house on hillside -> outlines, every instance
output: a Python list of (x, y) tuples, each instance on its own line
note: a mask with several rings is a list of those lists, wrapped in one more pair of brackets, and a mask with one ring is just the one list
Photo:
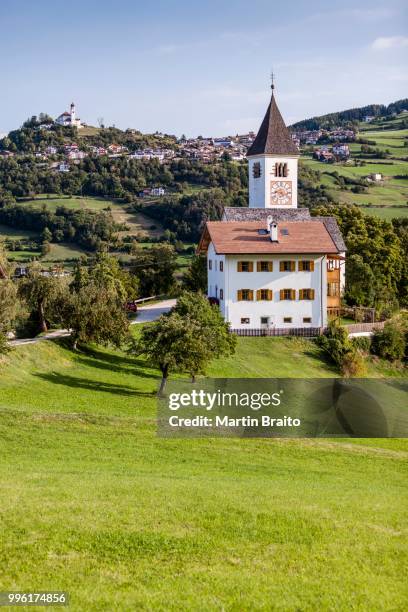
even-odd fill
[(66, 111), (56, 118), (55, 122), (59, 125), (66, 127), (76, 127), (79, 129), (83, 127), (79, 118), (76, 117), (76, 111), (75, 104), (72, 102), (70, 106), (70, 112)]
[(344, 268), (346, 248), (335, 218), (329, 217), (311, 217), (309, 209), (298, 207), (298, 164), (299, 152), (288, 131), (278, 108), (272, 85), (272, 97), (259, 131), (247, 154), (249, 178), (249, 208), (225, 208), (222, 221), (206, 222), (198, 247), (198, 253), (206, 254), (208, 273), (207, 296), (217, 302), (225, 319), (237, 334), (297, 333), (311, 335), (326, 327), (329, 315), (339, 314), (341, 293), (344, 287)]
[(344, 159), (348, 159), (350, 156), (350, 150), (348, 144), (341, 143), (337, 143), (333, 145), (332, 150), (333, 153), (336, 158)]

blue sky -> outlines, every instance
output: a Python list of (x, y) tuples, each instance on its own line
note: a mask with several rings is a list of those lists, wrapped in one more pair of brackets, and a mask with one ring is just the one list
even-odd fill
[(336, 2), (305, 0), (280, 1), (268, 0), (156, 0), (152, 2), (136, 0), (0, 0), (0, 59), (1, 96), (0, 133), (19, 127), (27, 117), (42, 111), (55, 116), (67, 109), (72, 99), (76, 102), (79, 117), (91, 125), (97, 125), (97, 117), (103, 117), (105, 124), (122, 128), (131, 127), (147, 132), (158, 130), (179, 135), (232, 134), (258, 128), (270, 96), (269, 77), (272, 67), (276, 75), (277, 100), (287, 123), (315, 115), (371, 103), (387, 103), (408, 96), (407, 58), (408, 52), (407, 3), (402, 0), (370, 1), (361, 0)]

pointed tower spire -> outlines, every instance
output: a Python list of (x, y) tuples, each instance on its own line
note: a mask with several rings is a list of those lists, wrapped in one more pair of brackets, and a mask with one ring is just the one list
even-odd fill
[(247, 152), (247, 156), (262, 155), (262, 154), (275, 155), (298, 155), (299, 151), (294, 143), (277, 106), (274, 94), (275, 85), (274, 84), (274, 75), (272, 72), (271, 77), (271, 87), (272, 91), (271, 100), (257, 135), (253, 143)]

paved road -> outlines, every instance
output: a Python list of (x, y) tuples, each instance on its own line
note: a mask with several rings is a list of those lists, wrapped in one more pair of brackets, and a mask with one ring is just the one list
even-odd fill
[(163, 314), (170, 311), (174, 307), (176, 303), (176, 299), (167, 299), (157, 303), (143, 306), (139, 307), (136, 319), (130, 322), (133, 324), (137, 324), (149, 322), (153, 321), (157, 319)]

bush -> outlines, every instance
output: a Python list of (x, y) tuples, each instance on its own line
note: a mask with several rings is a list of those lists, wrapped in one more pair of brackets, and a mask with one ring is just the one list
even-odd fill
[(356, 337), (352, 338), (351, 342), (354, 349), (358, 350), (363, 353), (370, 353), (371, 343), (372, 342), (371, 337), (366, 336), (362, 336), (360, 337)]
[(329, 324), (328, 328), (324, 335), (320, 336), (316, 339), (317, 344), (323, 349), (335, 364), (341, 367), (342, 362), (345, 355), (352, 350), (352, 346), (348, 336), (347, 330), (339, 324), (337, 320), (332, 320)]
[(342, 361), (340, 365), (340, 371), (343, 377), (349, 378), (352, 377), (360, 377), (364, 376), (366, 372), (366, 368), (365, 364), (364, 359), (360, 351), (354, 350), (347, 353), (343, 356)]
[(386, 359), (390, 361), (400, 360), (403, 359), (406, 353), (407, 335), (406, 324), (396, 319), (387, 322), (382, 330), (377, 330), (374, 334), (371, 346), (371, 352), (378, 356)]

